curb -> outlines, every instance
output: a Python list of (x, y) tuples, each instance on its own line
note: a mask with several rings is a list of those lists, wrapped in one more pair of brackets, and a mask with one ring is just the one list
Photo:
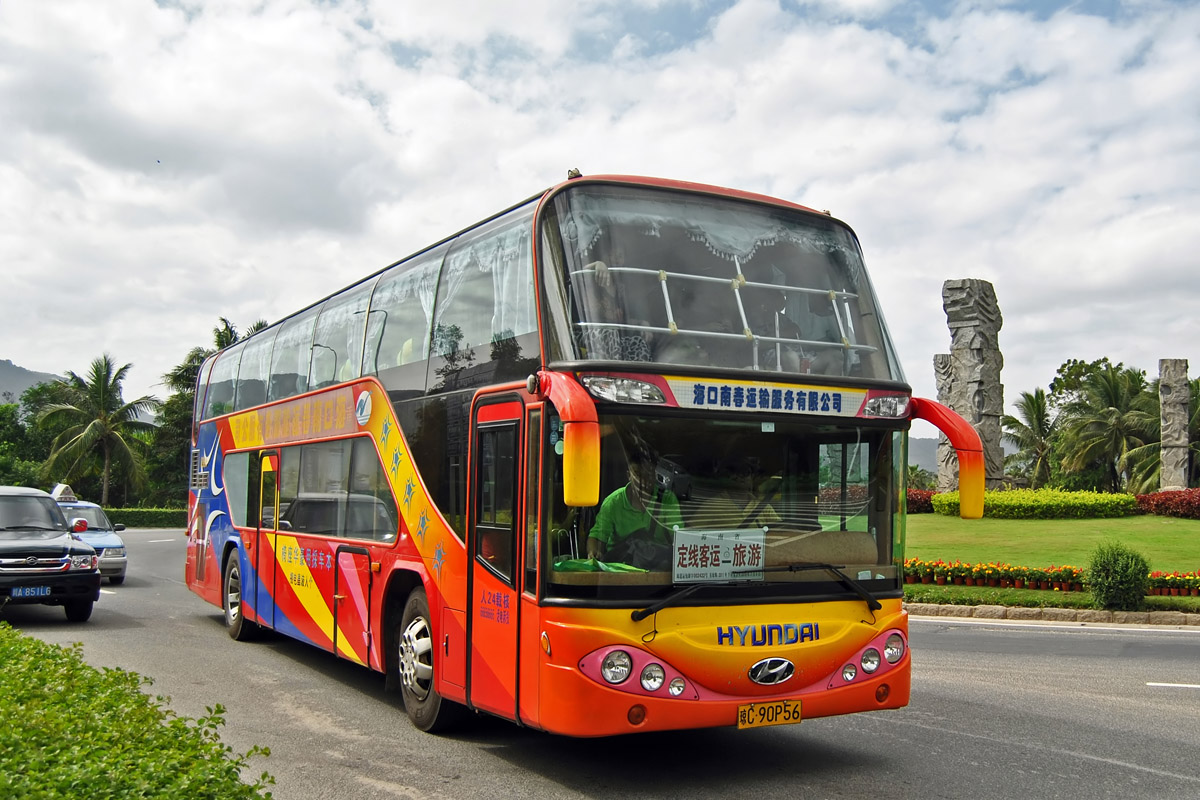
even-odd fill
[(903, 603), (904, 607), (912, 617), (947, 617), (998, 620), (1150, 625), (1200, 627), (1200, 613), (1188, 613), (1176, 611), (1133, 612), (1100, 610), (1028, 607), (1010, 607), (995, 605), (949, 605), (926, 603)]

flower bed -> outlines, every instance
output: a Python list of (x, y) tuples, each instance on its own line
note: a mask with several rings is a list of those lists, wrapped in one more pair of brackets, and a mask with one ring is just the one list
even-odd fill
[(1151, 595), (1174, 596), (1200, 596), (1200, 571), (1184, 572), (1173, 572), (1155, 571), (1150, 573), (1150, 591)]
[(1068, 591), (1082, 591), (1085, 587), (1085, 573), (1083, 569), (1069, 565), (1038, 568), (992, 562), (971, 564), (962, 562), (926, 561), (913, 558), (905, 560), (903, 569), (906, 583), (929, 583)]

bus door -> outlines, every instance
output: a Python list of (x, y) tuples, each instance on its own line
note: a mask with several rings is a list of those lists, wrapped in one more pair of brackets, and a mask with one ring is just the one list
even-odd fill
[[(331, 637), (334, 651), (337, 655), (364, 665), (372, 666), (370, 647), (370, 618), (372, 575), (371, 570), (370, 551), (362, 546), (340, 544), (335, 551), (335, 570), (333, 604), (333, 629)], [(374, 666), (379, 666), (376, 658)]]
[(470, 512), (468, 543), (471, 561), (469, 589), (467, 691), (470, 706), (511, 719), (517, 719), (517, 659), (519, 595), (516, 586), (519, 454), (523, 405), (518, 396), (508, 393), (478, 403), (472, 417)]
[[(253, 524), (257, 527), (252, 556), (255, 574), (257, 576), (254, 607), (259, 623), (272, 629), (275, 624), (274, 582), (276, 571), (275, 540), (276, 521), (279, 517), (279, 454), (277, 450), (261, 451), (256, 463), (261, 473), (257, 482), (258, 493), (256, 501), (252, 501), (250, 508), (255, 515)], [(255, 465), (252, 458), (251, 470)]]

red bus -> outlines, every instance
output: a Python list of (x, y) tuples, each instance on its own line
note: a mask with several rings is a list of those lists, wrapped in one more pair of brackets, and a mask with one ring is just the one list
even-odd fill
[(576, 176), (376, 273), (213, 355), (198, 372), (185, 580), (194, 592), (224, 610), (229, 634), (239, 641), (271, 628), (383, 673), (419, 729), (442, 730), (470, 710), (575, 737), (716, 726), (748, 728), (906, 705), (910, 695), (910, 662), (902, 588), (907, 434), (914, 416), (938, 424), (959, 450), (963, 516), (981, 515), (983, 474), (980, 441), (966, 422), (936, 403), (912, 397), (873, 293), (854, 231), (826, 213), (746, 192), (660, 179)]

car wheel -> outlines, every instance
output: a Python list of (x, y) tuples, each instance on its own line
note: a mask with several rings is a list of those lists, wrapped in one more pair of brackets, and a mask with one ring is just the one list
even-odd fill
[(93, 600), (70, 600), (65, 602), (64, 607), (66, 618), (71, 622), (81, 623), (88, 621), (92, 613), (94, 602)]
[(108, 579), (111, 585), (120, 585), (124, 583), (125, 579), (124, 573), (112, 576)]
[(434, 643), (426, 594), (422, 588), (417, 588), (409, 595), (394, 636), (396, 651), (395, 661), (399, 674), (401, 693), (406, 711), (413, 724), (422, 731), (437, 732), (450, 728), (464, 716), (465, 707), (440, 697), (435, 688)]
[(244, 618), (242, 604), (242, 586), (238, 554), (234, 552), (228, 557), (223, 576), (223, 606), (227, 630), (231, 638), (238, 641), (246, 641), (254, 638), (258, 630), (258, 626)]

